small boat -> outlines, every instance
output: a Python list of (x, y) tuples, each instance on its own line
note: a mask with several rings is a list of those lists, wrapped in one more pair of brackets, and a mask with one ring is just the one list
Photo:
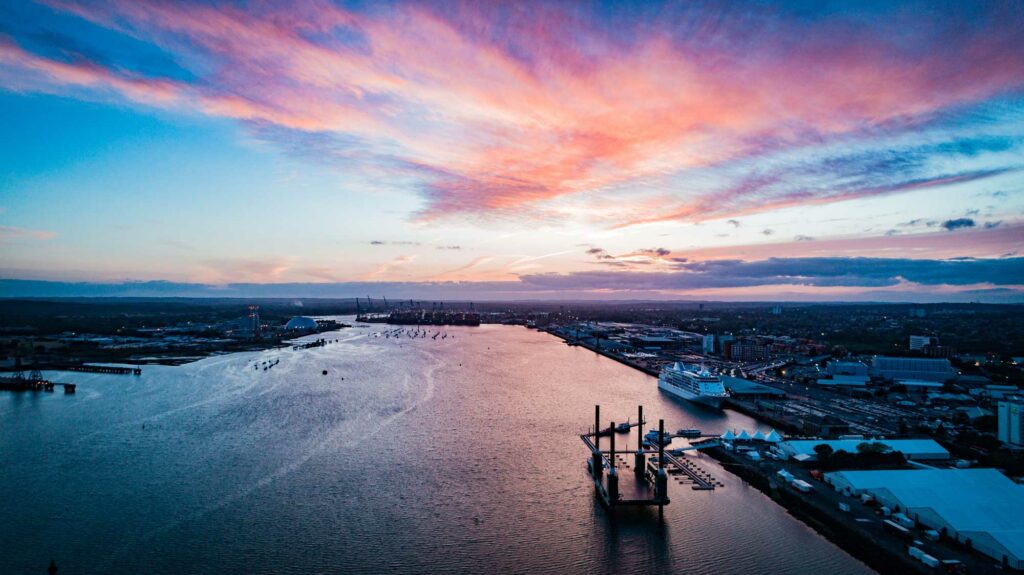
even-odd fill
[(703, 434), (700, 429), (692, 428), (686, 429), (681, 429), (677, 431), (676, 435), (686, 438), (695, 438), (699, 437)]
[(659, 442), (659, 431), (656, 429), (651, 429), (645, 436), (645, 441), (652, 444), (659, 443), (666, 445), (672, 442), (672, 434), (666, 431), (661, 437)]
[(328, 372), (326, 369), (322, 371), (323, 376), (328, 374)]
[(616, 427), (616, 432), (622, 433), (626, 433), (630, 431), (634, 426), (640, 426), (647, 422), (643, 421), (637, 424), (633, 424), (628, 421), (627, 422), (618, 424)]

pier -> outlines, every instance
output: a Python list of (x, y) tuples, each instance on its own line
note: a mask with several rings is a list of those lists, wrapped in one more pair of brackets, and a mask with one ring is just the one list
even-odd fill
[(60, 368), (61, 370), (66, 371), (109, 374), (130, 375), (141, 375), (143, 369), (139, 368), (108, 366), (86, 365), (79, 365)]
[[(693, 490), (712, 490), (721, 485), (712, 475), (691, 461), (684, 459), (684, 453), (690, 451), (696, 452), (721, 445), (717, 438), (666, 451), (665, 447), (674, 438), (686, 438), (682, 435), (665, 432), (663, 419), (659, 421), (659, 440), (653, 442), (657, 446), (645, 447), (647, 441), (643, 434), (643, 406), (638, 407), (638, 423), (617, 426), (614, 421), (602, 429), (599, 404), (595, 409), (595, 423), (592, 431), (579, 436), (592, 455), (586, 464), (595, 486), (595, 491), (603, 506), (609, 509), (622, 506), (658, 506), (660, 518), (663, 514), (663, 508), (670, 503), (667, 489), (669, 475), (681, 476), (677, 481), (690, 484)], [(616, 432), (626, 432), (633, 427), (637, 428), (637, 449), (633, 451), (616, 451), (615, 441)], [(601, 447), (601, 437), (609, 437), (609, 448), (606, 452)], [(631, 475), (619, 472), (632, 469)]]
[(34, 371), (27, 377), (20, 373), (13, 377), (0, 377), (0, 390), (17, 392), (30, 391), (36, 392), (41, 391), (50, 392), (54, 391), (55, 386), (59, 385), (63, 386), (65, 394), (74, 394), (76, 389), (76, 384), (63, 384), (57, 383), (44, 379), (39, 371)]
[(327, 339), (321, 338), (316, 340), (309, 342), (294, 344), (292, 347), (293, 350), (299, 350), (310, 349), (320, 347), (325, 347), (329, 342)]

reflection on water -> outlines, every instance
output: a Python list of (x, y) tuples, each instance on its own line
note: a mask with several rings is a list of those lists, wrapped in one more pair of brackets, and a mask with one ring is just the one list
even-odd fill
[[(58, 380), (80, 383), (78, 394), (7, 394), (0, 397), (0, 454), (4, 459), (0, 513), (0, 573), (42, 573), (52, 556), (64, 573), (463, 573), (468, 572), (639, 573), (681, 571), (688, 573), (868, 573), (867, 568), (821, 538), (706, 457), (699, 463), (726, 484), (713, 492), (698, 492), (672, 482), (663, 525), (654, 509), (623, 509), (609, 515), (597, 502), (584, 468), (587, 455), (577, 435), (592, 424), (594, 403), (601, 403), (603, 419), (625, 421), (641, 403), (650, 422), (664, 416), (667, 428), (697, 427), (710, 431), (755, 425), (743, 415), (701, 409), (660, 394), (653, 378), (585, 350), (566, 346), (552, 337), (518, 327), (444, 328), (456, 338), (400, 340), (371, 337), (380, 326), (350, 329), (336, 335), (342, 342), (306, 351), (280, 350), (215, 357), (181, 367), (147, 367), (141, 377), (88, 374), (49, 374)], [(617, 449), (636, 448), (636, 433), (617, 437)], [(279, 359), (268, 371), (252, 366)]]

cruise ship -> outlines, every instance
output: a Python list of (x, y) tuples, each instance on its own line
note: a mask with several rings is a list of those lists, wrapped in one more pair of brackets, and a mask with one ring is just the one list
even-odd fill
[(659, 388), (679, 397), (715, 408), (719, 408), (727, 394), (722, 381), (718, 376), (709, 372), (702, 367), (698, 369), (676, 362), (676, 363), (664, 366), (659, 377)]

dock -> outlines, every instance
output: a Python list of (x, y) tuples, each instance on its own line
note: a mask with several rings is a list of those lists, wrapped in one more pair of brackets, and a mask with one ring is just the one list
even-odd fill
[(141, 375), (142, 371), (141, 368), (107, 366), (89, 365), (79, 365), (59, 368), (61, 370), (68, 371), (94, 373), (128, 375)]
[(63, 384), (57, 383), (44, 379), (39, 371), (35, 370), (27, 377), (20, 373), (13, 377), (0, 377), (0, 390), (17, 392), (30, 391), (36, 392), (41, 391), (50, 392), (54, 391), (55, 386), (62, 385), (66, 394), (74, 394), (76, 389), (76, 384)]
[[(619, 460), (625, 455), (615, 451), (615, 434), (613, 430), (609, 436), (610, 448), (607, 452), (601, 449), (600, 405), (595, 407), (595, 424), (592, 432), (579, 436), (592, 454), (587, 464), (595, 487), (595, 491), (603, 505), (609, 509), (622, 506), (658, 506), (659, 516), (663, 516), (663, 508), (670, 503), (667, 490), (668, 482), (668, 474), (665, 468), (664, 445), (659, 443), (657, 463), (656, 468), (648, 468), (647, 451), (640, 446), (634, 454), (633, 472), (630, 477), (620, 477), (619, 468), (629, 468), (628, 463)], [(637, 423), (638, 445), (643, 444), (643, 424)], [(611, 422), (606, 429), (615, 430), (616, 426), (615, 422)], [(664, 420), (659, 420), (659, 429), (664, 432)], [(638, 422), (644, 422), (641, 405)]]
[[(656, 447), (645, 448), (643, 430), (643, 406), (638, 407), (638, 423), (628, 425), (637, 428), (637, 449), (633, 451), (615, 451), (615, 421), (605, 427), (601, 427), (599, 404), (595, 409), (595, 424), (591, 431), (579, 436), (591, 454), (587, 466), (595, 487), (595, 491), (603, 506), (608, 509), (623, 506), (658, 506), (659, 517), (663, 516), (663, 508), (670, 503), (667, 487), (669, 475), (676, 475), (680, 483), (690, 484), (693, 490), (712, 490), (721, 485), (712, 475), (693, 462), (684, 458), (684, 453), (690, 451), (696, 452), (721, 445), (716, 436), (689, 446), (666, 451), (665, 446), (671, 439), (686, 436), (665, 432), (663, 420), (659, 420), (658, 432), (661, 438)], [(601, 450), (601, 437), (609, 437), (609, 450)]]
[(325, 338), (321, 338), (310, 342), (301, 343), (293, 344), (292, 349), (295, 350), (302, 350), (316, 348), (321, 347), (325, 347), (329, 342)]

